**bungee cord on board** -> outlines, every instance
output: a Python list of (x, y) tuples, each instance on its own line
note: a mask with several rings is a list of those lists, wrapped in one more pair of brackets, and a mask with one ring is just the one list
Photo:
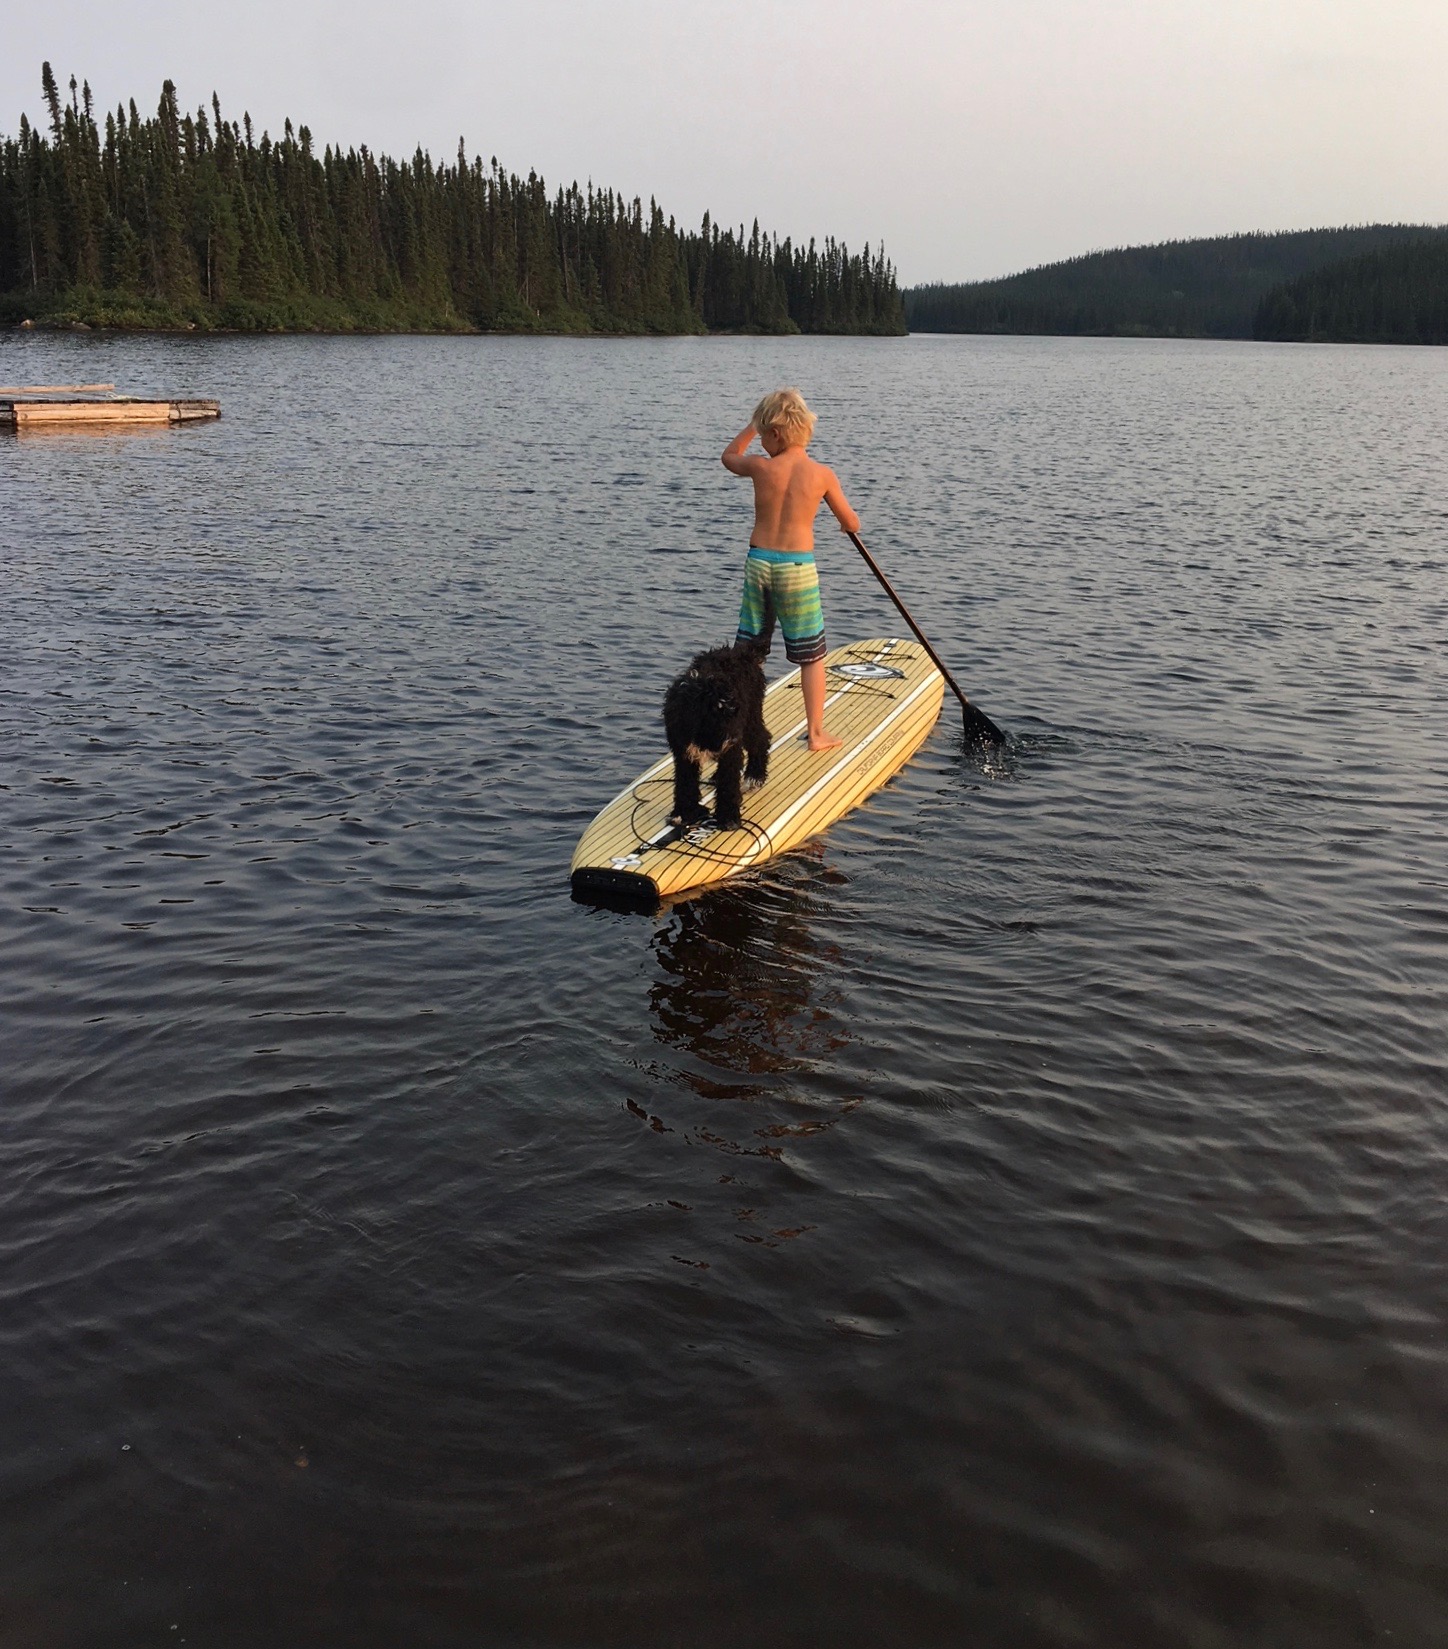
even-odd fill
[[(634, 852), (640, 854), (666, 848), (671, 851), (685, 853), (710, 863), (734, 863), (740, 855), (736, 853), (723, 853), (707, 846), (707, 836), (723, 834), (711, 821), (705, 821), (674, 838), (662, 841), (644, 839), (639, 828), (639, 812), (654, 800), (644, 793), (647, 786), (671, 786), (672, 780), (668, 774), (639, 781), (633, 791), (635, 804), (630, 817), (630, 828), (635, 838)], [(767, 845), (768, 835), (766, 828), (746, 817), (738, 828), (753, 833), (755, 849), (760, 851)]]
[[(656, 800), (649, 792), (651, 787), (670, 787), (672, 780), (669, 774), (639, 780), (633, 789), (634, 805), (630, 814), (629, 829), (634, 838), (633, 855), (665, 850), (684, 854), (707, 863), (732, 864), (739, 861), (738, 851), (725, 852), (709, 847), (709, 836), (736, 832), (721, 832), (708, 820), (686, 830), (645, 838), (640, 827), (640, 812)], [(894, 689), (860, 675), (849, 674), (836, 691), (835, 698), (849, 692), (854, 696), (879, 697), (892, 701), (898, 696)], [(767, 828), (746, 817), (736, 829), (750, 832), (754, 838), (751, 856), (767, 849), (769, 839)], [(846, 658), (858, 663), (871, 659), (868, 644), (856, 644), (846, 649)], [(897, 643), (892, 656), (907, 660), (915, 655), (908, 643)], [(850, 670), (850, 664), (832, 667), (842, 673)], [(881, 672), (893, 677), (900, 674), (891, 668)]]

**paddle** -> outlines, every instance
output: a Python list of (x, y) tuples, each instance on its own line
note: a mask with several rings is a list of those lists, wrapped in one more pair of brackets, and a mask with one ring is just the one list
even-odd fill
[(850, 531), (849, 537), (871, 571), (884, 589), (960, 702), (963, 711), (964, 733), (967, 741), (991, 745), (998, 748), (1007, 745), (1006, 736), (980, 709), (969, 702), (940, 657), (858, 535)]

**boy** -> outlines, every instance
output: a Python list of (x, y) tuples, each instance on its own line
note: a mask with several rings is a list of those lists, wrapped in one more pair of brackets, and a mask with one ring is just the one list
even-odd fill
[[(823, 751), (838, 747), (843, 741), (825, 730), (823, 718), (826, 689), (824, 661), (826, 646), (818, 580), (813, 557), (813, 521), (821, 502), (827, 503), (844, 532), (858, 532), (860, 523), (831, 469), (809, 458), (805, 450), (817, 420), (796, 388), (784, 388), (766, 396), (755, 409), (750, 423), (724, 450), (721, 462), (733, 474), (753, 479), (755, 496), (755, 523), (750, 539), (736, 645), (755, 644), (767, 653), (777, 615), (784, 633), (787, 660), (800, 665), (809, 750)], [(757, 433), (765, 456), (745, 455)]]

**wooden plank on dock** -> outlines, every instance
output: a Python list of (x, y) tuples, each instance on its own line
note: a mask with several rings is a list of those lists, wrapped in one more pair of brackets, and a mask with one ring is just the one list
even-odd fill
[(17, 396), (54, 395), (108, 394), (114, 392), (116, 387), (114, 383), (98, 383), (77, 385), (41, 385), (0, 387), (0, 398)]
[(0, 399), (0, 427), (28, 429), (82, 425), (109, 425), (175, 423), (219, 418), (220, 403), (213, 399), (148, 399), (127, 397), (103, 400)]
[(146, 402), (16, 401), (13, 408), (14, 421), (17, 428), (27, 428), (40, 424), (169, 422), (171, 415), (170, 403), (165, 401)]

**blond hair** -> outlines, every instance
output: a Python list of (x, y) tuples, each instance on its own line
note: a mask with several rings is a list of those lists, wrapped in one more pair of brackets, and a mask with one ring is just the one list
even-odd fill
[(808, 446), (817, 421), (816, 415), (808, 408), (798, 388), (786, 387), (767, 395), (760, 401), (753, 414), (752, 422), (757, 431), (762, 434), (771, 430), (777, 432), (788, 445)]

